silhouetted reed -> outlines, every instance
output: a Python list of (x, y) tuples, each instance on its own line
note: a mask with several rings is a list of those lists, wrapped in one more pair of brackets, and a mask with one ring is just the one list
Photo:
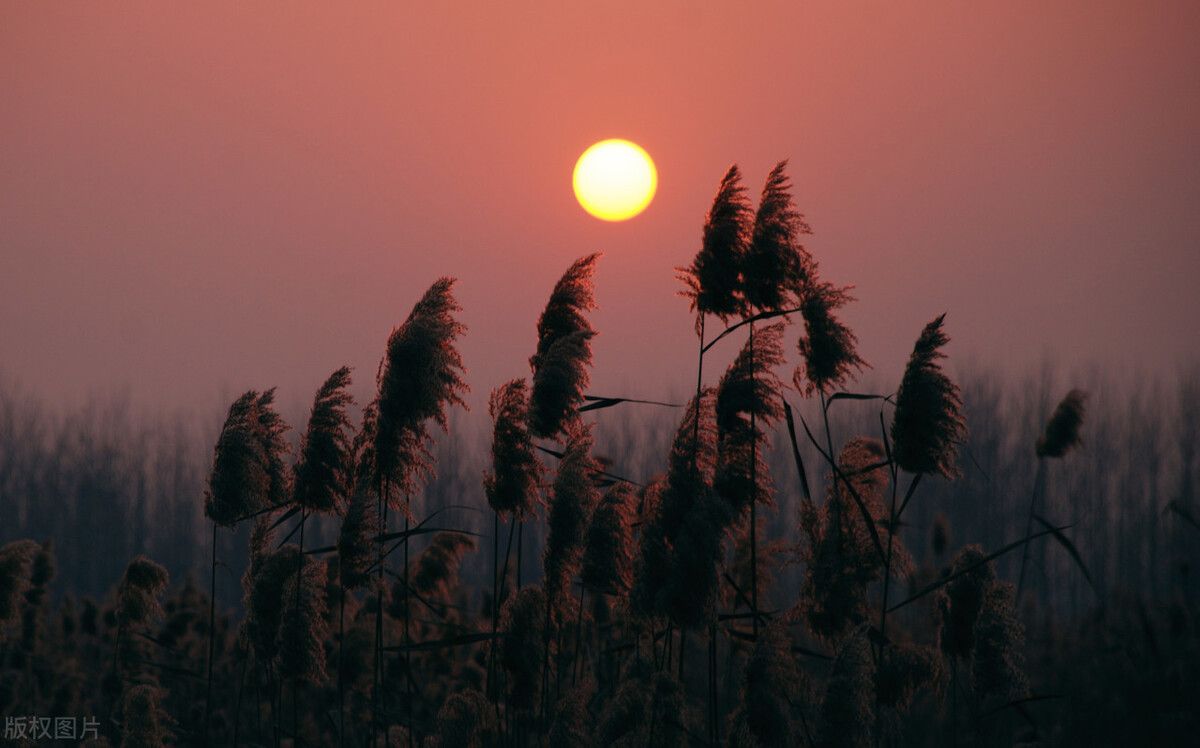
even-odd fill
[(632, 579), (633, 525), (635, 514), (635, 493), (629, 483), (617, 482), (607, 490), (594, 511), (587, 530), (580, 576), (584, 585), (599, 593), (623, 594), (629, 591)]
[(936, 593), (935, 607), (939, 614), (938, 639), (941, 648), (948, 656), (963, 659), (969, 658), (975, 646), (976, 625), (987, 591), (996, 579), (991, 564), (980, 564), (984, 557), (982, 549), (976, 545), (969, 545), (959, 551), (945, 573), (951, 575), (970, 569), (951, 581)]
[(842, 386), (867, 365), (857, 352), (857, 339), (853, 332), (838, 319), (835, 312), (853, 299), (845, 288), (839, 288), (829, 283), (814, 280), (803, 290), (800, 308), (805, 327), (805, 335), (798, 340), (798, 349), (803, 361), (803, 368), (797, 366), (792, 380), (797, 391), (809, 396), (816, 392), (828, 393)]
[(759, 311), (774, 311), (786, 309), (794, 304), (796, 294), (807, 286), (812, 272), (812, 259), (800, 241), (800, 236), (812, 233), (802, 214), (797, 210), (790, 192), (792, 183), (786, 173), (787, 161), (783, 160), (774, 167), (766, 180), (755, 216), (743, 272), (743, 295), (748, 306)]
[(587, 313), (596, 308), (592, 276), (599, 254), (592, 254), (581, 258), (572, 264), (556, 284), (537, 325), (538, 342), (535, 354), (530, 359), (533, 381), (529, 405), (529, 422), (531, 433), (542, 438), (552, 438), (563, 432), (581, 402), (590, 380), (589, 370), (592, 359), (590, 340), (596, 334), (587, 317)]
[(546, 545), (543, 558), (544, 576), (543, 584), (550, 613), (556, 624), (569, 615), (565, 602), (571, 599), (570, 584), (579, 567), (588, 521), (599, 499), (599, 493), (592, 479), (597, 464), (590, 452), (592, 445), (591, 430), (581, 426), (572, 426), (567, 432), (567, 440), (554, 483), (548, 511)]
[(165, 695), (158, 686), (147, 684), (140, 684), (129, 687), (124, 696), (122, 710), (122, 738), (121, 745), (125, 748), (159, 748), (170, 743), (172, 736), (170, 728), (173, 721), (161, 706)]
[(771, 504), (772, 488), (765, 459), (768, 443), (765, 429), (776, 423), (783, 415), (780, 397), (782, 385), (773, 369), (783, 363), (782, 341), (783, 323), (762, 327), (752, 340), (745, 345), (720, 381), (715, 402), (715, 417), (717, 428), (717, 463), (715, 471), (714, 485), (718, 493), (730, 506), (734, 513), (739, 514), (749, 509), (753, 501)]
[[(318, 684), (326, 679), (326, 656), (324, 644), (328, 634), (327, 607), (324, 582), (326, 571), (324, 563), (297, 553), (292, 574), (281, 591), (283, 607), (278, 636), (278, 672), (282, 678)], [(272, 578), (260, 591), (264, 594), (274, 594)], [(294, 571), (298, 565), (302, 571), (298, 574)]]
[(17, 617), (20, 601), (29, 584), (32, 564), (40, 549), (39, 544), (32, 540), (14, 540), (0, 547), (0, 641), (3, 641), (5, 629)]
[(741, 179), (741, 174), (736, 164), (731, 166), (720, 182), (717, 194), (705, 219), (701, 247), (688, 268), (677, 268), (678, 276), (687, 288), (681, 293), (690, 300), (691, 308), (697, 315), (698, 322), (708, 313), (723, 320), (743, 315), (745, 302), (742, 292), (742, 274), (748, 250), (754, 214)]
[(129, 563), (118, 589), (118, 617), (124, 627), (143, 626), (162, 618), (163, 611), (159, 598), (169, 583), (168, 573), (162, 566), (147, 558), (139, 555)]
[(654, 671), (643, 665), (635, 665), (606, 705), (597, 726), (597, 741), (599, 745), (629, 748), (644, 746), (656, 748), (683, 748), (687, 743), (686, 721), (687, 715), (683, 691), (678, 681), (668, 672)]
[(895, 415), (891, 431), (894, 459), (899, 467), (911, 473), (937, 473), (949, 479), (959, 474), (956, 462), (957, 448), (966, 440), (966, 429), (959, 387), (943, 372), (939, 360), (946, 356), (939, 350), (950, 340), (942, 329), (944, 314), (927, 324), (916, 343), (904, 373), (896, 399)]
[(865, 625), (844, 640), (837, 654), (821, 705), (821, 723), (817, 744), (823, 748), (866, 748), (873, 744), (873, 727), (875, 723), (875, 668)]
[(462, 378), (464, 372), (462, 358), (455, 345), (466, 329), (454, 316), (461, 308), (452, 294), (454, 278), (441, 278), (432, 285), (414, 306), (405, 322), (390, 334), (378, 377), (378, 416), (374, 439), (374, 456), (378, 482), (397, 490), (397, 495), (384, 496), (391, 507), (408, 511), (408, 498), (434, 473), (427, 422), (432, 421), (445, 429), (448, 423), (447, 408), (454, 405), (465, 406), (464, 395), (470, 390)]
[[(713, 390), (707, 389), (687, 407), (674, 439), (668, 461), (668, 473), (647, 492), (643, 514), (645, 518), (634, 563), (634, 573), (631, 600), (633, 610), (644, 617), (665, 616), (669, 609), (667, 589), (672, 579), (673, 549), (685, 523), (702, 496), (711, 496), (716, 460), (716, 431)], [(701, 511), (709, 511), (713, 502), (702, 503)]]
[(500, 662), (508, 675), (508, 703), (511, 708), (524, 711), (532, 709), (539, 701), (543, 661), (548, 647), (545, 625), (547, 614), (545, 593), (538, 587), (524, 587), (508, 600), (501, 614), (501, 626), (504, 633), (499, 650)]
[(440, 601), (443, 605), (452, 602), (453, 592), (458, 586), (460, 568), (464, 554), (475, 549), (475, 542), (471, 537), (455, 532), (439, 532), (434, 535), (433, 539), (418, 557), (411, 581), (412, 589), (427, 600)]
[(1038, 457), (1062, 458), (1070, 449), (1082, 443), (1080, 433), (1086, 410), (1087, 393), (1073, 388), (1058, 405), (1046, 424), (1045, 433), (1037, 440), (1036, 451)]
[(264, 392), (248, 391), (232, 404), (216, 444), (212, 468), (205, 496), (205, 515), (218, 525), (229, 527), (241, 519), (273, 506), (281, 505), (288, 500), (289, 476), (284, 460), (288, 449), (283, 437), (288, 428), (273, 408), (274, 392), (273, 388)]
[(352, 451), (356, 458), (352, 488), (341, 523), (337, 543), (340, 581), (345, 590), (354, 590), (366, 583), (375, 557), (374, 543), (381, 530), (378, 506), (380, 497), (375, 479), (376, 474), (374, 443), (378, 413), (377, 406), (373, 403), (364, 408), (362, 425), (352, 445)]
[(733, 748), (757, 748), (761, 746), (785, 746), (798, 745), (810, 739), (803, 728), (804, 718), (801, 710), (806, 706), (807, 696), (803, 675), (791, 650), (791, 641), (783, 624), (776, 623), (761, 629), (752, 654), (745, 666), (737, 706), (731, 716), (729, 745)]
[(470, 689), (449, 695), (438, 712), (436, 724), (437, 732), (423, 743), (428, 748), (481, 748), (492, 745), (496, 737), (496, 726), (492, 707), (484, 695), (476, 690)]
[[(884, 446), (877, 440), (859, 436), (846, 444), (838, 458), (839, 466), (847, 482), (829, 480), (829, 489), (824, 506), (818, 509), (809, 508), (801, 512), (801, 527), (809, 541), (800, 551), (808, 569), (800, 594), (800, 605), (810, 629), (819, 636), (832, 641), (838, 640), (849, 630), (866, 621), (870, 607), (867, 598), (870, 585), (883, 578), (884, 565), (868, 527), (847, 485), (851, 485), (876, 524), (878, 533), (890, 532), (884, 524), (887, 514), (884, 504), (884, 492), (889, 482), (887, 468), (881, 464), (885, 454)], [(911, 571), (911, 559), (898, 539), (893, 538), (894, 550), (893, 571), (903, 576)]]
[(531, 514), (538, 500), (538, 491), (543, 468), (537, 457), (528, 426), (529, 401), (528, 388), (525, 379), (515, 379), (493, 390), (489, 399), (489, 413), (493, 420), (492, 459), (491, 470), (484, 475), (484, 486), (489, 506), (496, 512), (522, 518)]
[(306, 511), (321, 512), (340, 510), (346, 501), (353, 477), (353, 437), (346, 409), (353, 403), (353, 398), (347, 390), (351, 383), (350, 367), (341, 367), (325, 381), (316, 394), (307, 428), (301, 443), (298, 460), (294, 472), (294, 495), (296, 503)]
[(975, 625), (975, 639), (972, 660), (973, 685), (979, 699), (995, 697), (1004, 703), (1027, 696), (1029, 689), (1024, 667), (1024, 627), (1016, 617), (1014, 585), (994, 579), (986, 588)]

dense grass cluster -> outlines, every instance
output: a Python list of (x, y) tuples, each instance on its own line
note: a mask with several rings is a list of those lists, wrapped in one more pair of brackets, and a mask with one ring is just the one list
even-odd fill
[[(867, 366), (839, 312), (853, 297), (825, 278), (801, 239), (812, 231), (792, 201), (785, 163), (777, 165), (754, 207), (735, 166), (722, 179), (693, 262), (679, 271), (697, 321), (697, 388), (687, 404), (660, 409), (674, 424), (665, 439), (614, 428), (630, 400), (589, 397), (595, 254), (568, 267), (537, 322), (529, 373), (492, 390), (485, 471), (447, 485), (436, 433), (454, 428), (467, 391), (453, 279), (436, 281), (387, 339), (371, 399), (356, 407), (349, 368), (337, 368), (314, 396), (305, 426), (292, 443), (273, 390), (247, 392), (233, 401), (211, 449), (207, 476), (173, 476), (206, 519), (205, 549), (167, 565), (206, 572), (172, 587), (167, 569), (142, 554), (129, 562), (105, 598), (49, 598), (59, 556), (87, 563), (87, 541), (65, 549), (4, 533), (0, 554), (0, 715), (97, 716), (104, 744), (555, 746), (732, 746), (1184, 742), (1196, 734), (1200, 693), (1200, 608), (1187, 567), (1172, 568), (1161, 594), (1122, 605), (1117, 595), (1094, 515), (1078, 526), (1059, 468), (1096, 441), (1088, 396), (1073, 389), (1058, 403), (1026, 409), (1035, 420), (1000, 434), (972, 403), (988, 384), (961, 386), (944, 364), (948, 322), (938, 315), (918, 332), (900, 382), (885, 388), (854, 388)], [(9, 413), (0, 468), (5, 520), (26, 528), (44, 511), (12, 434), (23, 425)], [(1179, 444), (1179, 492), (1151, 502), (1174, 536), (1196, 531), (1195, 427)], [(706, 376), (706, 355), (744, 337), (727, 370)], [(68, 522), (56, 535), (79, 539), (88, 532)], [(1015, 496), (985, 504), (979, 498), (1002, 488)], [(132, 521), (148, 523), (148, 506), (129, 508)]]

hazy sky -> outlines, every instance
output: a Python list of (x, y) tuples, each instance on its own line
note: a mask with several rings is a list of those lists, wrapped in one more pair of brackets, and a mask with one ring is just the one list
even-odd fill
[[(477, 403), (499, 381), (527, 373), (536, 317), (556, 277), (578, 255), (601, 249), (595, 392), (652, 397), (682, 391), (694, 375), (694, 337), (672, 270), (694, 255), (705, 212), (725, 167), (738, 161), (755, 195), (774, 160), (790, 157), (798, 202), (816, 231), (809, 244), (828, 279), (856, 285), (859, 301), (846, 312), (878, 377), (893, 378), (923, 323), (946, 310), (953, 354), (1019, 370), (1051, 357), (1071, 367), (1154, 368), (1197, 356), (1200, 253), (1200, 6), (1195, 3), (723, 3), (641, 2), (453, 3), (0, 3), (0, 370), (34, 392), (67, 400), (120, 387), (146, 403), (209, 404), (225, 392), (279, 384), (286, 400), (306, 399), (328, 371), (348, 362), (369, 382), (389, 331), (438, 275), (457, 275), (469, 333), (463, 346)], [(645, 214), (625, 224), (603, 224), (581, 211), (569, 188), (573, 161), (590, 143), (606, 137), (632, 138), (653, 154), (661, 176), (657, 198)]]

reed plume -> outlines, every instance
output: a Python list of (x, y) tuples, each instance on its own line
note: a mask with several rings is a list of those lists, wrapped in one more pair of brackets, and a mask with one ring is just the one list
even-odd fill
[(251, 390), (242, 395), (231, 406), (215, 447), (213, 464), (205, 496), (205, 515), (219, 526), (231, 527), (242, 518), (267, 508), (285, 503), (288, 497), (288, 475), (283, 461), (288, 449), (283, 437), (288, 428), (273, 408), (274, 393), (273, 389), (261, 393)]
[(437, 733), (425, 741), (426, 748), (483, 748), (494, 744), (496, 729), (493, 706), (482, 693), (473, 688), (450, 695), (437, 713), (436, 723)]
[(746, 665), (737, 705), (731, 717), (729, 745), (733, 748), (751, 748), (798, 745), (802, 742), (802, 733), (796, 715), (797, 708), (803, 708), (805, 695), (803, 676), (791, 651), (791, 641), (782, 623), (773, 623), (762, 629), (751, 656)]
[(771, 504), (772, 489), (765, 457), (768, 450), (768, 439), (764, 430), (778, 421), (783, 415), (780, 397), (782, 384), (772, 369), (784, 362), (781, 344), (784, 324), (776, 323), (762, 328), (742, 349), (720, 381), (715, 402), (715, 415), (717, 430), (717, 461), (714, 480), (715, 489), (737, 515), (747, 510), (753, 501)]
[(878, 670), (878, 700), (880, 705), (899, 711), (907, 710), (918, 692), (926, 687), (938, 691), (942, 689), (946, 676), (942, 658), (934, 648), (908, 643), (892, 643), (883, 649)]
[(638, 748), (643, 746), (657, 748), (682, 748), (688, 744), (685, 730), (686, 710), (683, 690), (679, 682), (669, 672), (651, 670), (645, 663), (635, 663), (632, 671), (622, 681), (616, 692), (606, 705), (597, 726), (597, 744), (619, 748)]
[(165, 695), (161, 688), (148, 684), (139, 684), (129, 688), (124, 695), (122, 710), (122, 748), (159, 748), (170, 743), (172, 736), (170, 727), (174, 722), (161, 705)]
[(1085, 416), (1087, 393), (1073, 388), (1058, 405), (1046, 425), (1044, 434), (1039, 437), (1036, 446), (1036, 453), (1038, 457), (1062, 458), (1068, 451), (1082, 443), (1080, 431)]
[(529, 426), (534, 435), (543, 438), (552, 438), (563, 432), (573, 418), (590, 380), (589, 370), (592, 360), (590, 340), (596, 334), (587, 318), (587, 313), (595, 309), (593, 275), (598, 252), (581, 258), (572, 264), (556, 284), (537, 325), (538, 342), (535, 354), (530, 359), (533, 381), (529, 407)]
[(306, 511), (325, 512), (343, 509), (353, 478), (353, 441), (350, 422), (345, 409), (353, 403), (353, 398), (347, 390), (351, 383), (350, 367), (341, 367), (325, 381), (316, 394), (307, 428), (301, 443), (299, 458), (294, 470), (294, 495), (296, 503)]
[(966, 437), (966, 426), (962, 411), (963, 406), (958, 386), (945, 374), (939, 362), (945, 355), (939, 350), (950, 340), (942, 329), (944, 313), (926, 325), (916, 343), (907, 366), (899, 389), (891, 432), (894, 458), (899, 467), (911, 473), (937, 473), (947, 478), (957, 477), (956, 450)]
[(699, 316), (711, 313), (722, 320), (743, 315), (745, 304), (741, 287), (743, 267), (749, 246), (753, 214), (737, 164), (731, 166), (722, 179), (716, 196), (705, 220), (701, 247), (688, 268), (677, 268), (678, 276), (687, 288), (681, 294), (690, 300), (691, 309)]
[(523, 379), (515, 379), (493, 390), (489, 399), (489, 413), (493, 420), (492, 467), (484, 476), (484, 485), (489, 507), (501, 514), (511, 514), (519, 518), (530, 516), (538, 499), (538, 491), (543, 468), (537, 457), (528, 426), (529, 398), (527, 382)]
[(571, 597), (569, 588), (571, 581), (579, 566), (588, 520), (599, 499), (599, 493), (591, 477), (596, 468), (596, 463), (590, 452), (592, 445), (591, 430), (578, 424), (570, 427), (567, 434), (567, 441), (554, 483), (547, 521), (546, 545), (543, 558), (544, 578), (543, 582), (547, 603), (557, 622), (567, 613), (565, 602)]
[(164, 614), (159, 598), (169, 583), (169, 576), (166, 570), (160, 565), (143, 555), (138, 555), (128, 564), (118, 588), (118, 616), (124, 626), (139, 626), (161, 619)]
[(381, 530), (378, 508), (379, 499), (376, 472), (374, 444), (378, 415), (377, 405), (373, 402), (364, 409), (363, 422), (352, 446), (352, 452), (355, 456), (354, 477), (350, 494), (342, 520), (337, 541), (340, 582), (346, 590), (358, 589), (369, 580), (369, 572), (375, 559), (374, 543)]
[(846, 638), (839, 651), (830, 674), (821, 708), (821, 726), (817, 744), (823, 748), (867, 748), (873, 744), (874, 710), (876, 698), (875, 687), (875, 668), (865, 625)]
[(430, 449), (429, 420), (446, 430), (448, 421), (447, 408), (456, 405), (467, 407), (463, 398), (469, 389), (462, 377), (464, 370), (461, 356), (455, 345), (466, 329), (454, 316), (461, 308), (452, 294), (454, 278), (441, 278), (432, 285), (414, 307), (405, 322), (391, 333), (378, 376), (378, 414), (374, 442), (374, 457), (378, 484), (386, 483), (397, 489), (399, 496), (388, 496), (390, 507), (407, 509), (406, 497), (416, 492), (423, 481), (432, 477), (434, 468)]
[(452, 602), (453, 592), (458, 585), (460, 568), (464, 554), (475, 549), (475, 543), (469, 536), (452, 532), (439, 532), (434, 535), (433, 539), (418, 558), (411, 582), (412, 589), (423, 597), (447, 603)]
[(33, 540), (23, 539), (9, 542), (0, 548), (0, 641), (8, 624), (17, 617), (21, 597), (29, 586), (33, 561), (40, 551), (40, 545)]
[(617, 482), (607, 490), (595, 510), (587, 530), (581, 570), (581, 579), (584, 585), (597, 592), (619, 594), (629, 591), (632, 577), (633, 525), (635, 509), (634, 504), (635, 494), (628, 482)]
[(809, 397), (815, 392), (827, 393), (841, 386), (868, 365), (857, 353), (857, 339), (853, 332), (838, 319), (835, 312), (853, 299), (848, 288), (839, 288), (831, 284), (813, 279), (803, 291), (800, 308), (805, 327), (805, 336), (798, 341), (798, 349), (803, 360), (803, 368), (797, 367), (793, 376), (793, 383), (798, 391)]
[(944, 554), (950, 543), (951, 534), (949, 521), (944, 513), (940, 512), (934, 515), (931, 537), (931, 548), (935, 556), (940, 559)]
[(938, 639), (942, 651), (953, 658), (968, 659), (975, 648), (976, 626), (986, 593), (996, 579), (991, 563), (979, 564), (984, 555), (979, 545), (969, 545), (958, 551), (946, 574), (956, 574), (966, 569), (971, 569), (939, 589), (935, 601), (935, 607), (939, 614), (938, 627)]
[(665, 614), (667, 609), (663, 594), (670, 578), (671, 553), (680, 532), (699, 496), (711, 494), (716, 462), (716, 428), (713, 405), (715, 397), (712, 388), (707, 388), (687, 406), (682, 420), (676, 432), (669, 457), (667, 477), (655, 481), (646, 493), (643, 511), (644, 522), (634, 563), (634, 572), (631, 600), (633, 610), (641, 616), (655, 616)]
[(799, 240), (800, 235), (812, 233), (803, 216), (796, 208), (790, 192), (792, 183), (786, 173), (787, 160), (778, 163), (771, 171), (764, 186), (753, 224), (750, 243), (746, 253), (743, 278), (743, 294), (748, 307), (761, 311), (783, 310), (794, 303), (796, 294), (807, 286), (812, 275), (812, 258)]
[(1024, 669), (1024, 629), (1016, 615), (1014, 585), (993, 579), (985, 589), (974, 629), (974, 645), (972, 661), (972, 674), (975, 691), (980, 698), (996, 697), (1008, 701), (1022, 698), (1028, 695), (1029, 685)]
[(587, 708), (587, 691), (582, 688), (576, 688), (560, 698), (556, 705), (555, 716), (548, 735), (548, 744), (557, 748), (590, 748), (596, 744), (593, 735), (594, 724)]
[(301, 557), (297, 545), (287, 544), (266, 554), (261, 560), (256, 571), (247, 588), (243, 606), (246, 610), (245, 629), (248, 638), (261, 662), (273, 663), (279, 653), (279, 638), (286, 606), (294, 604), (295, 594), (294, 584)]
[[(825, 505), (818, 510), (801, 513), (801, 525), (809, 541), (801, 553), (808, 569), (801, 591), (800, 605), (813, 632), (828, 640), (837, 640), (848, 630), (867, 620), (869, 609), (867, 594), (869, 586), (883, 577), (884, 567), (862, 513), (845, 482), (830, 479)], [(885, 453), (884, 446), (877, 440), (859, 436), (846, 444), (838, 458), (839, 468), (870, 514), (882, 539), (887, 541), (886, 510), (884, 503), (884, 493), (889, 481), (889, 472), (882, 463)], [(893, 572), (905, 575), (912, 570), (911, 558), (898, 538), (893, 538)]]
[(541, 670), (547, 647), (545, 620), (547, 614), (546, 596), (539, 587), (524, 587), (506, 602), (501, 615), (501, 625), (505, 634), (500, 643), (499, 652), (501, 664), (508, 673), (508, 702), (511, 708), (518, 710), (528, 710), (538, 703), (541, 683)]
[[(292, 563), (291, 573), (278, 593), (283, 607), (278, 633), (277, 657), (278, 671), (282, 678), (319, 684), (326, 679), (326, 657), (324, 642), (329, 632), (325, 586), (326, 567), (324, 563), (297, 552), (290, 554)], [(275, 593), (274, 587), (260, 591)]]

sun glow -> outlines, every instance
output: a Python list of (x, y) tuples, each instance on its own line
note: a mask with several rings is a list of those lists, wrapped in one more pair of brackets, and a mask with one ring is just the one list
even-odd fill
[(578, 201), (589, 214), (606, 221), (623, 221), (638, 215), (649, 205), (655, 195), (658, 180), (656, 168), (648, 153), (635, 143), (621, 139), (608, 139), (592, 145), (579, 158), (573, 171), (573, 188)]

